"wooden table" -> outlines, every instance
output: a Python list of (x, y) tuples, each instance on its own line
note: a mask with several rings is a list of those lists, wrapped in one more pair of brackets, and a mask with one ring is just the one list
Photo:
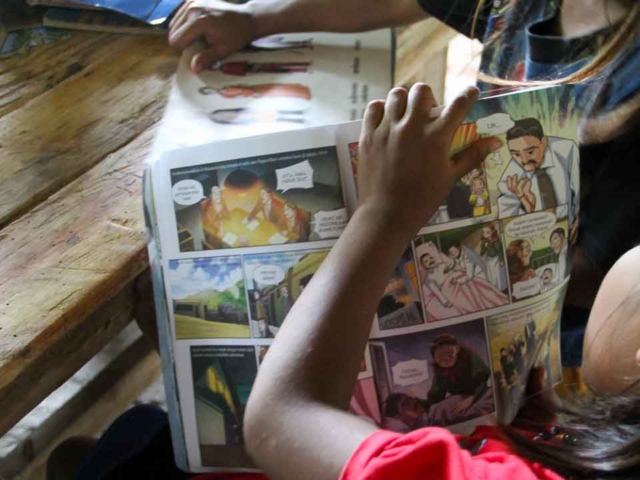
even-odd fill
[[(35, 48), (29, 55), (0, 59), (0, 253), (0, 409), (0, 436), (67, 379), (132, 320), (139, 300), (145, 304), (149, 298), (137, 299), (136, 281), (148, 269), (141, 198), (141, 172), (179, 59), (161, 37), (121, 36), (78, 32), (66, 40)], [(399, 38), (397, 73), (398, 84), (428, 79), (441, 94), (444, 75), (443, 51), (453, 32), (429, 20), (405, 30)]]

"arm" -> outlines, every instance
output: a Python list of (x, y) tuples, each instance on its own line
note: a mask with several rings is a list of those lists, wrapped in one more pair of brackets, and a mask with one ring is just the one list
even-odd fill
[[(290, 312), (259, 371), (246, 410), (244, 433), (247, 449), (256, 462), (269, 476), (283, 480), (336, 479), (353, 451), (376, 427), (345, 412), (356, 381), (360, 363), (377, 305), (395, 265), (413, 236), (443, 201), (455, 180), (481, 161), (490, 151), (500, 147), (501, 141), (492, 138), (479, 141), (452, 159), (448, 159), (448, 149), (455, 131), (477, 98), (477, 90), (469, 89), (436, 119), (429, 119), (428, 112), (436, 103), (426, 85), (413, 86), (408, 99), (405, 89), (393, 89), (386, 102), (373, 102), (366, 111), (360, 143), (359, 207), (344, 232)], [(429, 161), (424, 160), (424, 151), (430, 151)]]
[(427, 279), (425, 282), (425, 287), (434, 294), (439, 301), (445, 306), (451, 306), (451, 302), (447, 299), (434, 281)]
[(192, 70), (196, 73), (217, 61), (241, 49), (253, 40), (278, 33), (307, 32), (356, 32), (409, 24), (428, 17), (415, 0), (254, 0), (239, 6), (218, 0), (195, 0), (184, 3), (171, 21), (169, 31), (169, 42), (171, 46), (183, 50), (200, 38), (204, 38), (210, 47), (195, 55), (191, 64)]

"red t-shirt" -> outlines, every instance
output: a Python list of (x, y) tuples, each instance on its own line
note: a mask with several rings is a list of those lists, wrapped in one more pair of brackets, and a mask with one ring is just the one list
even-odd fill
[[(364, 440), (349, 459), (342, 472), (339, 480), (404, 480), (408, 479), (441, 480), (563, 480), (561, 476), (537, 464), (518, 457), (500, 440), (495, 427), (477, 427), (472, 436), (468, 437), (456, 436), (442, 428), (429, 427), (416, 430), (407, 434), (401, 434), (386, 430), (379, 430)], [(269, 480), (264, 475), (202, 475), (196, 480)], [(460, 440), (472, 445), (482, 445), (474, 456), (459, 445)]]
[[(360, 444), (343, 469), (340, 480), (383, 480), (392, 479), (459, 480), (487, 480), (506, 479), (529, 480), (563, 480), (560, 476), (536, 463), (530, 462), (517, 456), (509, 450), (508, 446), (499, 440), (496, 429), (492, 427), (478, 427), (470, 438), (459, 437), (442, 428), (428, 427), (405, 434), (400, 434), (385, 430), (380, 430), (372, 434)], [(472, 444), (482, 442), (477, 454), (473, 455), (458, 444), (462, 439)]]

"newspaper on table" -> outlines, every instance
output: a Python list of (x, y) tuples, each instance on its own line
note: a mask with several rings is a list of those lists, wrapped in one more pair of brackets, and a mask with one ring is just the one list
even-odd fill
[[(579, 160), (571, 89), (557, 86), (480, 100), (457, 132), (452, 147), (453, 152), (484, 136), (498, 136), (505, 145), (455, 184), (449, 196), (404, 252), (380, 301), (349, 410), (382, 427), (404, 433), (425, 426), (442, 426), (464, 434), (479, 424), (512, 418), (522, 397), (528, 373), (533, 366), (545, 366), (549, 384), (560, 382), (559, 319), (569, 274), (569, 246), (578, 226)], [(152, 236), (150, 248), (174, 443), (178, 465), (195, 472), (253, 468), (243, 448), (242, 429), (243, 413), (258, 369), (287, 315), (342, 232), (357, 205), (358, 141), (361, 123), (356, 121), (222, 141), (163, 153), (148, 169), (146, 199)], [(288, 72), (292, 87), (265, 108), (269, 114), (253, 114), (252, 120), (290, 118), (315, 91), (302, 95), (307, 71)], [(332, 110), (334, 119), (365, 107), (365, 100), (352, 107), (350, 93), (323, 83), (317, 89), (349, 106)], [(304, 118), (325, 118), (325, 105), (311, 105)], [(212, 98), (208, 113), (225, 110), (223, 98)], [(370, 87), (376, 98), (386, 93)], [(265, 126), (258, 122), (250, 125), (258, 130)]]

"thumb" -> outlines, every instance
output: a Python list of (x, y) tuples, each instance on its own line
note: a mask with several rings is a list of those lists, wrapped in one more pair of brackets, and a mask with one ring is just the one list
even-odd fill
[(476, 141), (463, 150), (452, 156), (450, 161), (451, 167), (456, 178), (460, 178), (483, 161), (486, 156), (502, 147), (503, 143), (498, 137), (488, 137), (482, 138)]
[(221, 48), (217, 45), (212, 46), (199, 52), (192, 57), (190, 66), (193, 73), (198, 74), (203, 70), (209, 68), (217, 61), (222, 59), (226, 56), (227, 52), (223, 52)]

